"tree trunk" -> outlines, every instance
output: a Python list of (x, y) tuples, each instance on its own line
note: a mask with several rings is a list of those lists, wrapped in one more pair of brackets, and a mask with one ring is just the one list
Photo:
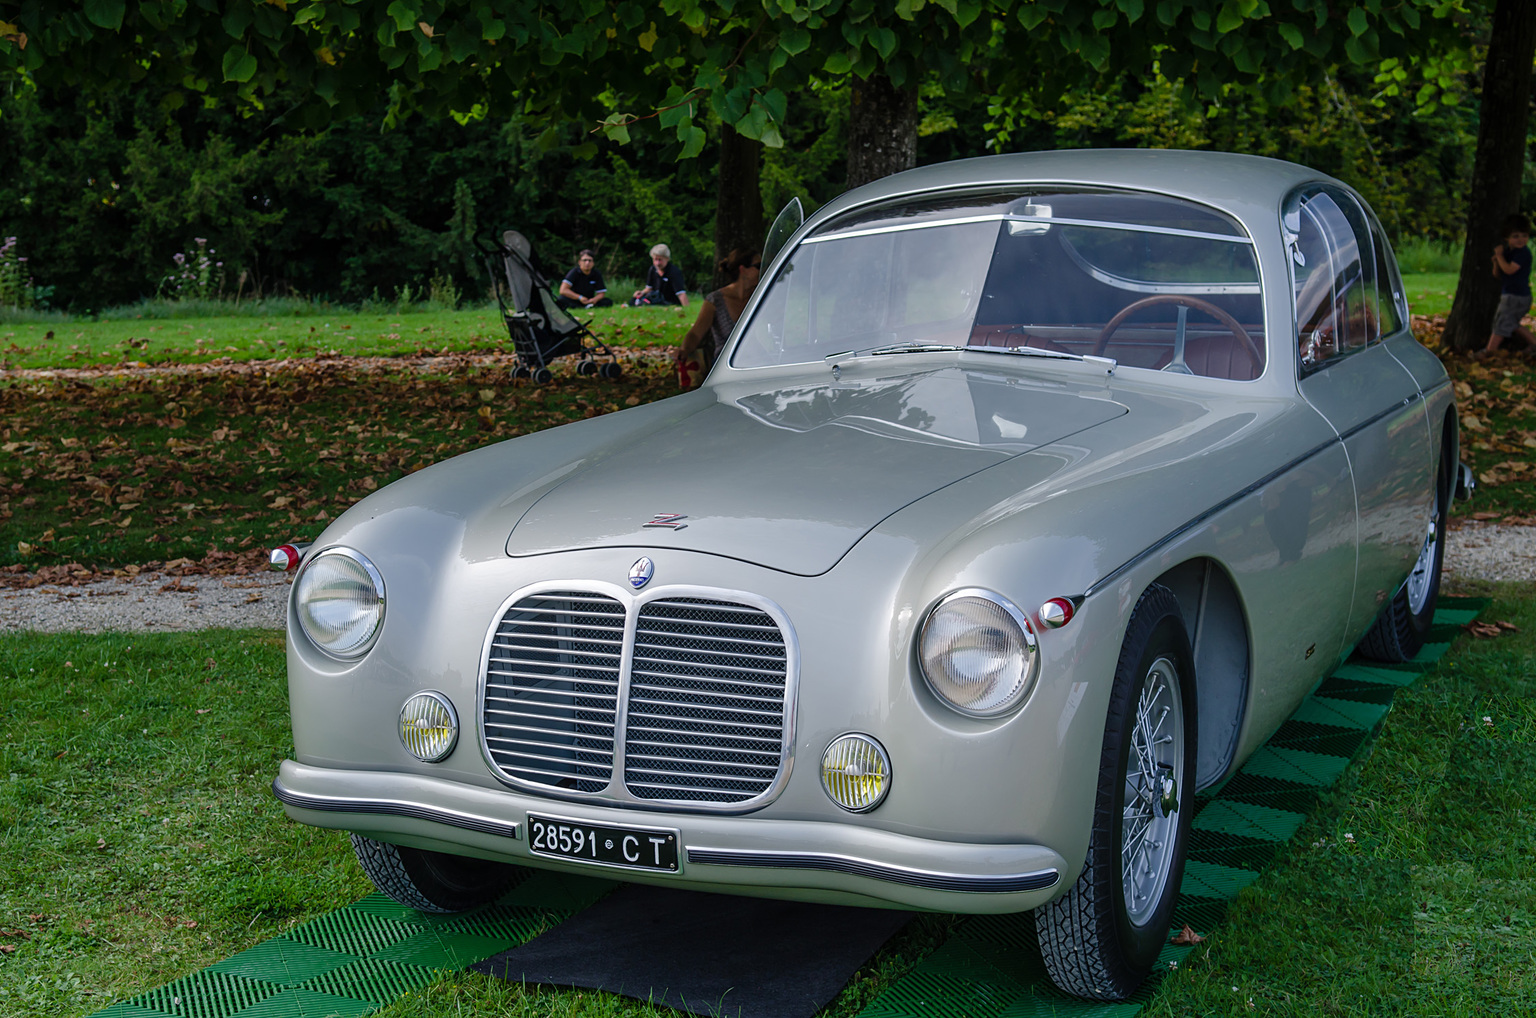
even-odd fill
[(864, 79), (854, 78), (852, 82), (848, 134), (847, 185), (850, 189), (915, 166), (918, 117), (918, 96), (916, 87), (898, 88), (882, 73)]
[(1470, 190), (1466, 237), (1457, 288), (1441, 342), (1451, 350), (1462, 351), (1483, 348), (1489, 336), (1500, 287), (1491, 267), (1492, 249), (1501, 242), (1500, 227), (1505, 217), (1519, 210), (1527, 136), (1533, 59), (1536, 55), (1536, 5), (1527, 0), (1499, 0), (1495, 8), (1481, 92), (1478, 135)]
[[(722, 125), (717, 183), (717, 209), (714, 233), (715, 263), (716, 267), (734, 248), (761, 248), (765, 232), (764, 216), (760, 186), (760, 171), (763, 145), (759, 142), (744, 136), (728, 125)], [(716, 279), (715, 286), (722, 285), (722, 280)], [(715, 266), (710, 266), (710, 274), (715, 273)]]

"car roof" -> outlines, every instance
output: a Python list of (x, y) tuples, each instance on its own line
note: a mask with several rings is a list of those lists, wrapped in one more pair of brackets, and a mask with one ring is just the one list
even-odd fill
[(810, 218), (818, 223), (849, 209), (882, 200), (938, 190), (997, 185), (1047, 183), (1141, 190), (1185, 198), (1224, 210), (1248, 224), (1273, 220), (1283, 197), (1298, 184), (1319, 181), (1337, 182), (1325, 174), (1284, 160), (1222, 152), (1132, 149), (1088, 149), (1006, 154), (950, 161), (900, 172), (847, 192), (822, 207)]

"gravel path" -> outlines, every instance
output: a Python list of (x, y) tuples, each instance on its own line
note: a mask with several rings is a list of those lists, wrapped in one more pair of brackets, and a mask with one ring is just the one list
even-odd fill
[[(196, 575), (177, 577), (155, 573), (70, 585), (46, 584), (31, 588), (0, 590), (0, 631), (30, 630), (47, 632), (120, 630), (165, 631), (216, 628), (284, 628), (290, 575), (265, 571), (240, 575)], [(1450, 532), (1444, 568), (1448, 579), (1536, 582), (1536, 527), (1468, 522)]]

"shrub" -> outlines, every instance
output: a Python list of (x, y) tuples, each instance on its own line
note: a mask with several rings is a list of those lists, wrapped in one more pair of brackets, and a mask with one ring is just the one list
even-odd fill
[(27, 270), (27, 258), (20, 255), (16, 236), (6, 238), (0, 246), (0, 307), (28, 309), (34, 306), (36, 300), (32, 280)]
[(159, 293), (174, 300), (191, 300), (204, 301), (217, 298), (222, 290), (223, 276), (223, 262), (215, 260), (217, 252), (208, 246), (206, 238), (193, 238), (197, 249), (173, 254), (174, 269), (162, 280)]

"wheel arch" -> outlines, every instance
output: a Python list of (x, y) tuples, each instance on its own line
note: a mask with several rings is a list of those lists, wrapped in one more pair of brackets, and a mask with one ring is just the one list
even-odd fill
[(1189, 559), (1163, 572), (1153, 582), (1169, 588), (1178, 601), (1194, 657), (1198, 746), (1194, 788), (1203, 791), (1226, 778), (1235, 758), (1250, 694), (1252, 648), (1247, 611), (1233, 579), (1216, 559), (1201, 556)]

